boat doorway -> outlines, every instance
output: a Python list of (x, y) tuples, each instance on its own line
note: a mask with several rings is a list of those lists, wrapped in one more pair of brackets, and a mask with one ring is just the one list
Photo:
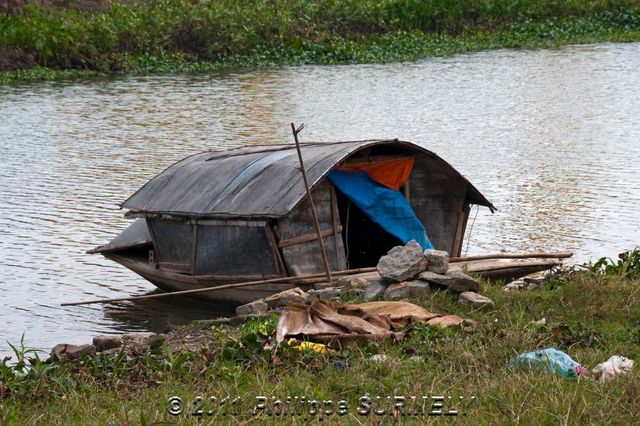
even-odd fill
[(347, 267), (351, 269), (376, 266), (380, 258), (385, 255), (392, 248), (399, 245), (403, 245), (401, 240), (387, 232), (379, 225), (371, 220), (357, 205), (352, 202), (337, 189), (335, 191), (341, 225), (343, 230), (342, 235), (344, 244), (347, 263)]

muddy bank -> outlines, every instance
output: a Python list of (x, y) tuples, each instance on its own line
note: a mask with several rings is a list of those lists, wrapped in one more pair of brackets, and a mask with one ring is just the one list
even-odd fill
[(36, 59), (37, 55), (35, 52), (29, 51), (23, 51), (19, 49), (0, 46), (0, 72), (7, 71), (14, 71), (22, 69), (28, 69), (37, 65)]

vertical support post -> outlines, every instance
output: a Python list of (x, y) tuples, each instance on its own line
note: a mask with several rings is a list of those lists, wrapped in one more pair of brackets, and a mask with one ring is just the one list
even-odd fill
[(330, 190), (331, 198), (331, 216), (333, 232), (334, 247), (335, 253), (335, 260), (336, 270), (340, 270), (340, 253), (338, 239), (338, 228), (339, 224), (338, 217), (339, 215), (337, 203), (337, 196), (335, 190), (333, 186), (331, 186), (331, 192)]
[(302, 155), (298, 138), (298, 134), (303, 130), (304, 124), (297, 128), (295, 127), (294, 123), (291, 123), (291, 127), (295, 142), (300, 165), (300, 169), (307, 194), (309, 199), (311, 212), (315, 228), (326, 275), (328, 283), (332, 283), (332, 278), (324, 243), (319, 224), (314, 203), (308, 181)]

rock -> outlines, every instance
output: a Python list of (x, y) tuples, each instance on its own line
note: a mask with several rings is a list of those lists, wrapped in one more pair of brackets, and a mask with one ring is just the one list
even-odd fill
[(389, 285), (386, 289), (384, 293), (385, 298), (390, 299), (402, 299), (410, 297), (410, 290), (408, 286), (404, 283), (396, 283)]
[(454, 270), (452, 271), (448, 271), (445, 275), (437, 274), (429, 271), (421, 273), (419, 279), (425, 281), (445, 287), (450, 290), (457, 292), (476, 291), (479, 289), (479, 283), (475, 280), (461, 271)]
[(109, 349), (118, 348), (122, 346), (122, 335), (100, 335), (93, 338), (93, 344), (95, 347), (97, 352), (102, 352)]
[(540, 288), (544, 284), (545, 280), (543, 279), (531, 277), (527, 276), (528, 277), (523, 277), (513, 281), (507, 284), (503, 287), (503, 290), (507, 291), (511, 291), (534, 290)]
[(351, 289), (349, 290), (343, 290), (343, 294), (350, 297), (360, 297), (358, 298), (364, 297), (365, 291), (364, 289)]
[(427, 261), (427, 266), (426, 270), (432, 272), (439, 274), (444, 274), (448, 271), (449, 267), (449, 257), (448, 252), (440, 250), (429, 249), (424, 251), (424, 255)]
[(422, 296), (430, 291), (430, 287), (428, 283), (423, 281), (416, 280), (400, 283), (392, 284), (387, 287), (384, 294), (386, 298), (392, 299), (415, 298)]
[(264, 314), (269, 310), (269, 306), (263, 299), (259, 299), (252, 302), (236, 307), (235, 311), (236, 315)]
[(376, 298), (384, 293), (387, 287), (381, 278), (374, 281), (370, 281), (364, 293), (364, 299), (368, 301)]
[(307, 295), (304, 291), (297, 287), (295, 287), (290, 289), (274, 294), (263, 299), (268, 305), (271, 308), (285, 307), (290, 302), (295, 302), (302, 303), (307, 300)]
[(477, 293), (467, 291), (460, 294), (458, 299), (458, 303), (462, 305), (469, 305), (476, 308), (493, 307), (495, 306), (494, 302), (488, 298)]
[(81, 359), (86, 355), (95, 356), (96, 352), (95, 346), (91, 344), (85, 344), (81, 345), (71, 345), (67, 348), (66, 352), (69, 358), (73, 360)]
[(342, 277), (335, 281), (335, 286), (339, 287), (343, 287), (347, 289), (365, 289), (368, 285), (368, 280), (362, 276), (354, 275)]
[(403, 246), (398, 246), (391, 249), (388, 254), (380, 258), (377, 267), (378, 272), (383, 279), (393, 282), (401, 282), (412, 279), (417, 276), (420, 272), (424, 271), (427, 265), (427, 260), (424, 255), (421, 247), (414, 239)]
[(51, 355), (54, 360), (62, 361), (71, 360), (78, 360), (82, 358), (87, 355), (91, 356), (95, 356), (96, 352), (96, 346), (89, 344), (78, 345), (66, 344), (58, 344), (52, 348)]
[(129, 349), (135, 353), (141, 353), (145, 352), (148, 348), (149, 343), (149, 339), (155, 335), (155, 333), (149, 332), (130, 332), (122, 335), (122, 342), (123, 346)]
[(336, 281), (335, 281), (331, 283), (327, 282), (315, 283), (311, 285), (311, 288), (314, 289), (318, 290), (336, 286)]
[(208, 324), (212, 327), (226, 325), (230, 324), (231, 318), (225, 317), (219, 317), (221, 318), (216, 318), (208, 321)]
[(334, 298), (337, 298), (341, 296), (343, 292), (342, 288), (338, 287), (329, 287), (322, 289), (318, 290), (312, 289), (306, 293), (308, 301), (313, 302), (319, 300), (326, 300)]
[(347, 360), (342, 360), (338, 359), (338, 360), (333, 361), (332, 365), (333, 369), (340, 371), (345, 371), (349, 369), (349, 364)]

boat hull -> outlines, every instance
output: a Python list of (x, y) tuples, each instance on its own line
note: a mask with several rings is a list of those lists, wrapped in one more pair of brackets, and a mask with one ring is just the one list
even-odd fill
[[(237, 283), (244, 280), (224, 280), (169, 272), (157, 269), (145, 262), (110, 253), (103, 253), (105, 257), (126, 267), (136, 273), (162, 290), (170, 292), (207, 288), (212, 288), (223, 285)], [(299, 285), (284, 283), (272, 283), (251, 285), (246, 287), (231, 288), (198, 293), (189, 297), (218, 304), (238, 305), (248, 303), (294, 287), (299, 287)], [(254, 280), (248, 278), (243, 281)]]
[[(160, 289), (169, 292), (209, 288), (246, 281), (252, 281), (261, 278), (251, 277), (243, 277), (243, 279), (219, 279), (203, 276), (196, 276), (165, 271), (154, 267), (147, 262), (138, 259), (134, 259), (112, 253), (102, 253), (105, 257), (122, 265), (133, 271), (153, 284)], [(502, 262), (475, 261), (451, 264), (450, 270), (462, 270), (494, 282), (508, 282), (536, 272), (550, 269), (562, 263), (555, 260), (523, 261)], [(304, 290), (308, 290), (312, 284), (304, 285), (283, 282), (281, 283), (269, 283), (250, 285), (245, 287), (229, 288), (207, 292), (200, 292), (189, 296), (197, 299), (218, 304), (222, 304), (231, 306), (245, 304), (294, 287), (300, 287)]]

